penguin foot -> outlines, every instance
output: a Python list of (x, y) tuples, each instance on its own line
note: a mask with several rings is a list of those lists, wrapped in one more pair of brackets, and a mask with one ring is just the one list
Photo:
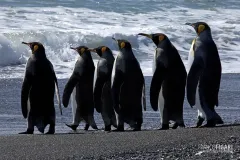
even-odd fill
[(50, 130), (52, 131), (48, 131), (47, 133), (44, 134), (54, 134), (55, 133), (55, 129), (54, 131)]
[(118, 126), (117, 129), (113, 130), (115, 132), (123, 132), (124, 130), (124, 126)]
[(197, 124), (195, 128), (197, 128), (201, 126), (204, 121), (204, 118), (203, 118), (199, 116), (198, 119)]
[(218, 119), (214, 121), (216, 122), (214, 123), (219, 124), (224, 124), (224, 123), (222, 119)]
[(137, 124), (133, 127), (133, 131), (141, 131), (141, 124)]
[(89, 124), (86, 124), (84, 128), (85, 131), (88, 131), (89, 127)]
[(109, 126), (105, 126), (104, 131), (111, 131), (111, 125), (107, 125)]
[(54, 134), (55, 132), (55, 128), (50, 128), (48, 132), (44, 134)]
[(79, 125), (70, 124), (66, 124), (66, 126), (67, 126), (73, 130), (76, 131), (76, 130), (78, 126)]
[(42, 127), (38, 128), (38, 131), (42, 133), (44, 133), (45, 127)]
[(44, 134), (54, 134), (55, 132), (55, 124), (50, 124), (48, 132)]
[(207, 124), (206, 124), (202, 127), (215, 127), (216, 125), (216, 124), (215, 120), (209, 120), (208, 119)]
[(136, 127), (132, 130), (135, 131), (141, 131), (141, 127)]
[(177, 129), (178, 125), (179, 126), (177, 122), (176, 122), (172, 124), (171, 128), (173, 129)]
[(117, 128), (117, 125), (116, 124), (112, 124), (113, 126), (113, 127)]
[(117, 128), (117, 123), (115, 118), (111, 118), (111, 125), (116, 128)]
[(158, 129), (161, 130), (168, 130), (169, 128), (169, 124), (162, 124), (162, 128)]
[(34, 131), (32, 130), (28, 130), (24, 132), (20, 132), (19, 134), (33, 134)]
[(178, 124), (179, 127), (184, 128), (186, 127), (184, 123), (182, 123)]
[(91, 127), (94, 128), (92, 129), (98, 130), (98, 127), (95, 125)]

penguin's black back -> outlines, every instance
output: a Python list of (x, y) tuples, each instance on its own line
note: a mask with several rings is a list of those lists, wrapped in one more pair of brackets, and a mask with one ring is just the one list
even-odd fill
[(92, 59), (84, 59), (84, 60), (80, 58), (76, 63), (75, 68), (73, 74), (75, 74), (77, 78), (76, 93), (76, 97), (77, 103), (81, 111), (81, 114), (86, 114), (95, 112), (94, 111), (93, 92), (93, 84), (94, 72), (95, 68)]
[(144, 82), (144, 78), (139, 64), (136, 58), (135, 57), (129, 58), (121, 57), (117, 62), (118, 69), (122, 72), (123, 76), (123, 83), (121, 87), (120, 100), (120, 106), (122, 107), (122, 111), (127, 118), (125, 119), (127, 119), (133, 116), (133, 115), (137, 116), (142, 115), (142, 91)]
[(31, 107), (31, 112), (35, 115), (43, 115), (52, 114), (54, 109), (54, 102), (55, 82), (55, 74), (53, 70), (53, 67), (51, 63), (47, 58), (41, 59), (37, 59), (32, 56), (28, 61), (27, 67), (26, 70), (26, 77), (31, 84), (31, 87), (29, 95)]
[(218, 105), (218, 94), (220, 86), (221, 77), (221, 73), (222, 71), (220, 59), (216, 45), (213, 40), (209, 40), (209, 41), (200, 42), (200, 44), (195, 48), (196, 50), (196, 56), (201, 56), (202, 62), (202, 73), (199, 80), (199, 91), (201, 95), (204, 95), (206, 103), (207, 103), (209, 108), (214, 109), (214, 105)]

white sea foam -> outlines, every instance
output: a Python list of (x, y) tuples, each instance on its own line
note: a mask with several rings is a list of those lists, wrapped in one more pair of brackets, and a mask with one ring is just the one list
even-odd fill
[[(115, 55), (117, 54), (117, 47), (115, 43), (111, 38), (113, 37), (126, 39), (130, 41), (133, 47), (134, 52), (141, 65), (144, 75), (152, 75), (152, 60), (155, 49), (154, 45), (150, 40), (136, 35), (140, 32), (144, 32), (148, 33), (161, 32), (167, 35), (178, 50), (185, 64), (192, 40), (196, 35), (192, 28), (184, 25), (187, 22), (205, 21), (211, 26), (213, 37), (218, 47), (224, 73), (239, 73), (240, 48), (239, 44), (240, 40), (240, 10), (236, 9), (222, 8), (217, 7), (209, 9), (194, 9), (183, 7), (177, 7), (166, 9), (159, 5), (153, 11), (136, 13), (132, 12), (121, 13), (110, 11), (99, 11), (87, 8), (53, 7), (0, 7), (0, 72), (1, 78), (23, 77), (24, 69), (26, 61), (30, 53), (28, 47), (21, 44), (22, 41), (38, 41), (43, 43), (46, 49), (47, 55), (52, 62), (59, 78), (67, 78), (71, 74), (77, 55), (74, 51), (70, 50), (70, 46), (74, 46), (85, 45), (89, 47), (96, 47), (100, 45), (107, 45), (113, 50)], [(93, 53), (95, 63), (98, 57)]]

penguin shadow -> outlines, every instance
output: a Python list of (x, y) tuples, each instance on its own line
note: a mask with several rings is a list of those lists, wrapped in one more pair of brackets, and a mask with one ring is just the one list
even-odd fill
[(75, 131), (71, 131), (64, 133), (67, 134), (98, 134), (104, 132), (104, 131), (100, 129), (96, 130), (90, 130), (78, 129)]
[(72, 130), (64, 132), (59, 131), (61, 132), (56, 132), (53, 134), (45, 134), (48, 132), (43, 133), (37, 132), (33, 134), (27, 134), (27, 135), (42, 136), (47, 136), (62, 135), (77, 134), (81, 135), (88, 134), (96, 134), (104, 132), (105, 131), (100, 129), (96, 130), (90, 130), (78, 129), (75, 131)]
[(132, 133), (137, 132), (146, 132), (155, 130), (152, 128), (141, 128), (141, 130), (134, 130), (133, 128), (129, 127), (125, 127), (123, 131), (119, 131), (115, 128), (110, 131), (111, 134), (111, 132), (116, 133), (125, 133), (123, 132), (129, 133), (134, 132)]
[(83, 135), (86, 133), (78, 132), (75, 133), (71, 132), (73, 133), (69, 132), (64, 133), (60, 132), (58, 132), (54, 134), (40, 134), (38, 135), (47, 136), (51, 136), (64, 135), (73, 135), (76, 134)]
[(240, 124), (236, 123), (234, 124), (227, 124), (217, 125), (212, 127), (208, 127), (204, 126), (204, 125), (199, 127), (193, 126), (186, 127), (186, 128), (193, 129), (199, 129), (212, 128), (222, 128), (229, 127), (240, 126)]
[[(240, 124), (238, 123), (234, 123), (236, 124), (226, 124), (215, 126), (216, 128), (229, 127), (240, 126)], [(214, 127), (213, 126), (213, 128), (214, 128)]]
[(149, 129), (142, 129), (138, 131), (136, 131), (129, 129), (130, 130), (127, 129), (123, 131), (119, 131), (113, 130), (109, 132), (112, 133), (131, 133), (132, 131), (132, 133), (136, 132), (134, 133), (139, 132), (145, 132), (152, 131), (152, 128), (151, 130)]
[(105, 131), (103, 126), (102, 128), (100, 128), (96, 130), (92, 129), (94, 130), (90, 130), (78, 129), (75, 131), (70, 131), (66, 133), (63, 134), (106, 134), (114, 132), (126, 132), (126, 130), (124, 131), (115, 131), (115, 128), (113, 128), (109, 131)]
[(52, 134), (34, 134), (37, 135), (42, 135), (49, 136), (53, 135), (51, 136), (58, 135), (80, 135), (91, 134), (99, 133), (101, 132), (97, 132), (95, 131), (94, 133), (94, 130), (87, 131), (83, 130), (78, 129), (80, 130), (74, 131), (63, 132), (59, 132)]
[(104, 131), (104, 129), (94, 130), (90, 130), (86, 131), (83, 129), (77, 129), (79, 130), (66, 132), (64, 133), (58, 132), (54, 134), (35, 134), (33, 135), (44, 136), (49, 136), (53, 135), (51, 136), (58, 135), (80, 135), (95, 134), (109, 134), (113, 133), (111, 134), (120, 133), (124, 133), (145, 132), (153, 131), (153, 129), (143, 129), (140, 131), (127, 130), (121, 131), (117, 131), (113, 130), (109, 131)]

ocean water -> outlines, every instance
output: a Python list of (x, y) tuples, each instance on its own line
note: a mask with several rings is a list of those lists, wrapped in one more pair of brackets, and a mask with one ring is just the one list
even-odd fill
[[(20, 94), (23, 76), (27, 59), (31, 54), (29, 48), (20, 42), (40, 41), (45, 47), (47, 56), (53, 64), (59, 80), (61, 93), (71, 73), (78, 56), (76, 52), (70, 50), (70, 46), (74, 46), (85, 45), (89, 47), (96, 47), (104, 44), (113, 50), (115, 56), (118, 52), (116, 44), (112, 39), (112, 37), (124, 39), (128, 40), (132, 44), (134, 53), (139, 61), (146, 80), (147, 90), (147, 110), (144, 114), (144, 119), (143, 128), (148, 129), (159, 128), (160, 123), (159, 112), (153, 112), (149, 103), (149, 88), (152, 72), (152, 61), (154, 52), (156, 48), (152, 41), (143, 37), (137, 36), (139, 32), (152, 33), (161, 32), (166, 34), (178, 50), (185, 65), (187, 66), (187, 58), (191, 43), (197, 35), (191, 27), (184, 25), (187, 22), (206, 21), (212, 29), (213, 38), (217, 45), (222, 63), (223, 73), (240, 73), (239, 61), (240, 61), (240, 0), (182, 0), (110, 0), (90, 0), (86, 1), (80, 0), (54, 0), (50, 1), (46, 0), (37, 1), (23, 0), (1, 0), (0, 5), (0, 104), (0, 134), (14, 134), (26, 130), (26, 121), (22, 118), (20, 106)], [(240, 123), (240, 108), (239, 104), (240, 100), (240, 74), (224, 74), (219, 97), (220, 106), (217, 108), (217, 112), (222, 116), (226, 124)], [(71, 108), (64, 109), (63, 116), (60, 116), (58, 108), (56, 103), (57, 123), (57, 132), (64, 133), (71, 131), (63, 124), (72, 122)], [(196, 108), (191, 109), (185, 100), (184, 107), (184, 119), (187, 126), (191, 126), (195, 124), (197, 115)], [(100, 115), (96, 113), (95, 116), (99, 128), (103, 127), (103, 123)], [(94, 61), (98, 61), (98, 56), (93, 54)]]
[[(0, 78), (22, 78), (24, 72), (26, 60), (31, 54), (28, 47), (20, 43), (23, 41), (38, 41), (44, 44), (47, 55), (54, 65), (58, 78), (68, 78), (72, 71), (76, 59), (78, 55), (73, 51), (70, 50), (70, 46), (74, 46), (85, 45), (89, 47), (96, 47), (100, 45), (105, 45), (109, 47), (117, 54), (117, 46), (111, 37), (122, 38), (130, 41), (133, 47), (134, 52), (141, 65), (144, 75), (152, 75), (152, 60), (155, 47), (152, 41), (136, 35), (140, 32), (151, 33), (161, 32), (167, 35), (178, 50), (186, 66), (188, 52), (190, 48), (191, 41), (197, 36), (191, 27), (184, 25), (187, 22), (206, 21), (212, 29), (212, 35), (218, 47), (224, 73), (239, 73), (240, 47), (240, 0), (134, 0), (123, 0), (119, 1), (115, 0), (90, 0), (86, 1), (80, 0), (55, 0), (51, 1), (45, 0), (38, 1), (20, 0), (0, 0)], [(93, 54), (95, 63), (98, 57)]]

